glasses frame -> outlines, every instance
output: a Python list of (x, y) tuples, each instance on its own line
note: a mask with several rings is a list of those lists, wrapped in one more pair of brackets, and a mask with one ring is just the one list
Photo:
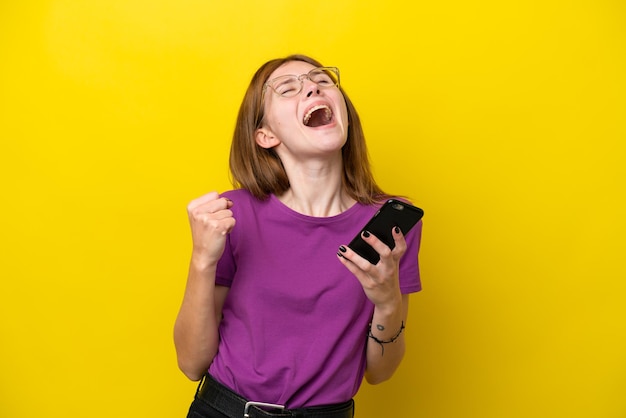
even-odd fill
[[(264, 99), (266, 91), (269, 88), (276, 94), (281, 97), (294, 97), (301, 93), (304, 83), (304, 79), (307, 79), (314, 83), (319, 87), (323, 88), (340, 87), (340, 72), (338, 67), (316, 67), (307, 73), (299, 75), (284, 75), (271, 79), (264, 83), (262, 91), (262, 100)], [(295, 93), (285, 96), (276, 91), (272, 84), (277, 80), (286, 77), (295, 77), (300, 83), (300, 87)], [(332, 73), (336, 76), (336, 80), (334, 84), (327, 86), (323, 86), (319, 84), (311, 78), (311, 74), (320, 70), (328, 73), (328, 72)]]

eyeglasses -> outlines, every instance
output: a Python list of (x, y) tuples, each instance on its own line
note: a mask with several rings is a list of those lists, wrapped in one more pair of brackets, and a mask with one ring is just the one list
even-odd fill
[(283, 75), (267, 81), (263, 87), (263, 96), (268, 87), (272, 89), (277, 94), (286, 98), (295, 96), (302, 91), (305, 78), (311, 81), (321, 88), (326, 88), (339, 86), (339, 69), (336, 67), (317, 67), (306, 74), (298, 75)]

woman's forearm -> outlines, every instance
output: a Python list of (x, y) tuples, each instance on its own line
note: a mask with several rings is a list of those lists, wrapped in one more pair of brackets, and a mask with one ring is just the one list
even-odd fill
[(215, 267), (196, 266), (193, 261), (190, 265), (184, 298), (174, 328), (174, 339), (179, 367), (187, 377), (193, 380), (199, 380), (205, 373), (216, 354), (219, 341), (218, 328), (221, 311), (227, 288), (215, 285)]
[(367, 364), (365, 377), (369, 384), (377, 384), (390, 379), (402, 361), (405, 351), (405, 340), (403, 327), (405, 326), (408, 314), (408, 295), (402, 295), (401, 303), (390, 309), (381, 309), (375, 308), (372, 320), (370, 332), (367, 343)]

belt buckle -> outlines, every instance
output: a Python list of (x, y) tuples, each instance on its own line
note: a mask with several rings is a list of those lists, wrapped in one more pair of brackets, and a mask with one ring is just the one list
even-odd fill
[(254, 406), (259, 407), (264, 407), (277, 409), (281, 410), (281, 411), (285, 409), (284, 405), (273, 404), (269, 403), (257, 402), (250, 401), (245, 403), (244, 412), (243, 418), (249, 418), (249, 411), (250, 407)]

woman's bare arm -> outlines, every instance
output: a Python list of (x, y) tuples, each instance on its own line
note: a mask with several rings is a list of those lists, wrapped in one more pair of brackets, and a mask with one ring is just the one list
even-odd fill
[(218, 328), (222, 313), (222, 308), (228, 291), (227, 287), (215, 286), (215, 281), (217, 264), (225, 248), (226, 236), (236, 224), (230, 209), (233, 204), (229, 199), (221, 198), (213, 191), (191, 202), (187, 208), (192, 232), (193, 247), (185, 293), (174, 327), (174, 341), (177, 354), (178, 364), (183, 373), (192, 380), (199, 380), (204, 375), (216, 354), (219, 341)]

